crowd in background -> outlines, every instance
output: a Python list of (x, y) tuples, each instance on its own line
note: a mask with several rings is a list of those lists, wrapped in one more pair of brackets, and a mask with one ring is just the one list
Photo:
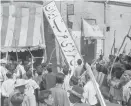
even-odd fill
[(102, 55), (99, 56), (101, 57), (91, 64), (87, 66), (84, 64), (82, 64), (82, 60), (77, 60), (78, 65), (74, 71), (74, 75), (70, 77), (71, 70), (66, 66), (64, 66), (62, 70), (60, 72), (54, 73), (52, 66), (48, 64), (44, 63), (37, 65), (36, 64), (32, 70), (32, 59), (30, 58), (23, 62), (24, 61), (20, 59), (17, 61), (13, 61), (11, 60), (7, 62), (5, 59), (1, 59), (0, 62), (1, 63), (0, 68), (0, 84), (1, 102), (2, 106), (101, 106), (100, 103), (97, 93), (91, 78), (88, 72), (88, 71), (91, 67), (92, 72), (93, 72), (97, 82), (97, 85), (100, 89), (104, 98), (105, 98), (105, 101), (110, 101), (111, 103), (120, 104), (123, 106), (131, 106), (131, 54), (127, 55), (121, 54), (115, 58), (114, 54), (109, 56), (109, 61), (105, 61)]

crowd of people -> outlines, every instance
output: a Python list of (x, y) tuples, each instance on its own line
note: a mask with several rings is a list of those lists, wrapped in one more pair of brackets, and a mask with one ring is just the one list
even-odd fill
[[(120, 55), (116, 57), (112, 55), (109, 56), (109, 61), (104, 60), (102, 55), (96, 61), (89, 65), (83, 64), (81, 59), (77, 60), (77, 62), (78, 66), (76, 67), (72, 76), (70, 76), (71, 72), (71, 71), (67, 66), (63, 67), (61, 71), (56, 73), (54, 73), (52, 66), (45, 63), (44, 63), (37, 65), (33, 68), (32, 67), (32, 63), (31, 59), (25, 62), (21, 59), (17, 61), (11, 61), (7, 62), (5, 59), (1, 59), (0, 62), (1, 63), (0, 68), (0, 86), (1, 102), (1, 106), (101, 106), (97, 93), (90, 75), (89, 76), (88, 70), (91, 69), (94, 74), (95, 77), (97, 82), (97, 86), (99, 87), (104, 98), (105, 102), (109, 102), (113, 103), (118, 104), (121, 106), (131, 106), (131, 57), (130, 53), (129, 55), (120, 54)], [(104, 76), (101, 82), (99, 82), (100, 74)]]

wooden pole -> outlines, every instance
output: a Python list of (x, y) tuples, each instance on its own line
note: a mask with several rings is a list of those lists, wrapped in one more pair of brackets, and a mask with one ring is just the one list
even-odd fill
[(115, 39), (116, 29), (114, 32), (114, 39), (113, 44), (111, 50), (111, 54), (113, 54), (113, 48), (115, 48)]
[[(43, 43), (47, 42), (45, 41), (44, 30), (44, 14), (42, 10), (42, 17), (41, 15), (42, 21), (42, 26), (43, 38), (43, 42), (41, 43)], [(42, 62), (43, 63), (47, 61), (47, 56), (46, 51), (47, 53), (46, 49), (46, 45), (44, 43), (45, 47), (43, 51), (44, 51)], [(43, 2), (43, 7), (44, 5), (44, 0)]]
[[(8, 61), (8, 50), (6, 53), (6, 61)], [(9, 47), (10, 40), (9, 39), (8, 46)]]
[(111, 75), (114, 64), (117, 58), (118, 57), (121, 50), (127, 37), (128, 37), (131, 29), (131, 25), (128, 32), (128, 33), (124, 38), (122, 43), (119, 49), (113, 62), (112, 65), (111, 69), (110, 74)]
[(31, 67), (32, 71), (31, 69), (33, 77), (34, 77), (33, 71), (34, 69), (33, 64), (33, 60), (34, 58), (30, 50), (27, 48), (27, 49), (29, 52), (31, 56), (31, 64), (32, 62)]
[(98, 86), (95, 78), (91, 68), (89, 64), (87, 63), (86, 62), (86, 66), (87, 72), (88, 72), (91, 79), (93, 83), (95, 89), (100, 102), (101, 106), (106, 106), (104, 99), (99, 88), (99, 86)]
[(16, 40), (15, 38), (15, 43), (16, 53), (17, 63), (18, 61), (18, 54), (16, 44)]
[[(106, 28), (106, 22), (107, 22), (106, 17), (106, 12), (107, 14), (106, 9), (107, 6), (104, 2), (104, 24)], [(105, 40), (103, 38), (103, 55), (105, 55)], [(104, 31), (104, 36), (106, 36), (106, 29)]]

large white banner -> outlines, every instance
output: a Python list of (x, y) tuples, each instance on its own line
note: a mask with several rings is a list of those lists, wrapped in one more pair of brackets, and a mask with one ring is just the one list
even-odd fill
[(83, 19), (83, 32), (85, 37), (89, 37), (100, 38), (104, 37), (98, 25), (92, 25), (88, 24), (88, 22), (87, 21)]
[(43, 6), (43, 10), (48, 21), (52, 29), (57, 40), (64, 55), (69, 65), (71, 70), (72, 70), (72, 74), (71, 72), (72, 75), (75, 67), (76, 67), (76, 63), (78, 59), (82, 59), (80, 54), (75, 44), (73, 39), (68, 30), (62, 18), (60, 13), (57, 8), (55, 2), (52, 2), (50, 3), (44, 7)]

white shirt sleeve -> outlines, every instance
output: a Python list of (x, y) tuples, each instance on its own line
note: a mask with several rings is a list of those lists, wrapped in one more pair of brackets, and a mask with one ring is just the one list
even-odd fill
[(39, 88), (39, 86), (33, 79), (33, 88), (34, 90), (38, 88)]
[(19, 77), (20, 75), (20, 71), (19, 73), (20, 69), (18, 65), (16, 68), (16, 76)]
[(85, 100), (89, 98), (89, 92), (86, 86), (84, 88), (83, 96)]
[(26, 73), (26, 72), (23, 65), (20, 65), (20, 69), (22, 73), (22, 75)]
[(2, 95), (6, 97), (10, 96), (7, 94), (6, 88), (6, 84), (5, 86), (4, 81), (1, 88)]

